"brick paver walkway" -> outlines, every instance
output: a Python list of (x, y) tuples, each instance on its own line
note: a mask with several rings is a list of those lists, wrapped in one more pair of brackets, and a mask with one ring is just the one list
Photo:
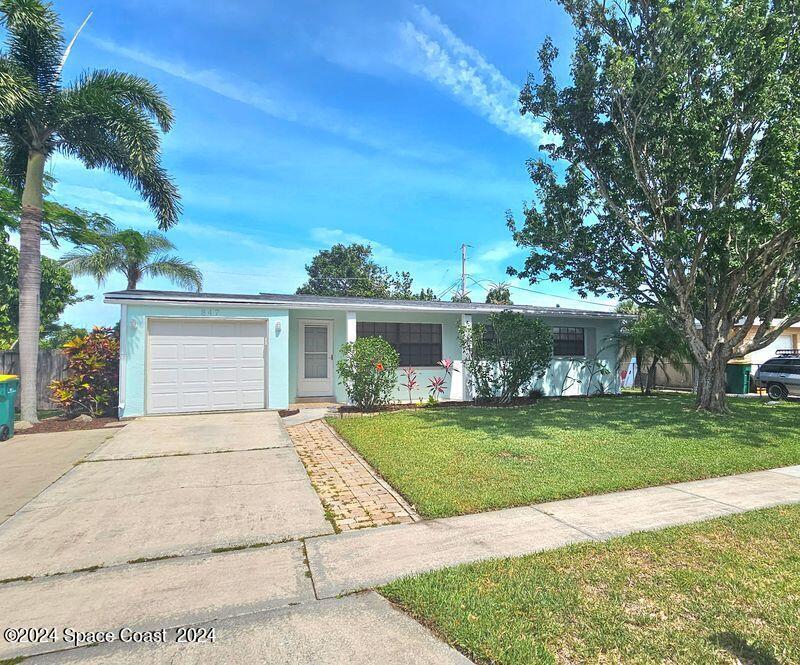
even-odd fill
[(415, 522), (419, 519), (411, 507), (371, 470), (365, 461), (342, 440), (322, 419), (286, 428), (324, 505), (340, 530), (345, 531), (367, 527)]

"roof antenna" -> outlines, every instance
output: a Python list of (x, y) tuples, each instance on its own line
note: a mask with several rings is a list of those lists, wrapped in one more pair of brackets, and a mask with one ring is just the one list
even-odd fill
[(85, 19), (78, 29), (66, 48), (62, 56), (58, 70), (59, 74), (60, 74), (70, 54), (72, 48), (79, 35), (86, 25), (92, 16), (94, 12), (90, 11)]

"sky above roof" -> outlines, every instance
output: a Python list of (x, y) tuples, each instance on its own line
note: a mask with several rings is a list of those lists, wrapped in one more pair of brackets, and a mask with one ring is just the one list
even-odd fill
[[(509, 279), (515, 303), (581, 307), (567, 285), (547, 282), (533, 286), (505, 276), (507, 265), (521, 266), (525, 254), (515, 246), (505, 225), (505, 210), (519, 211), (533, 193), (524, 162), (536, 156), (543, 130), (535, 120), (518, 115), (516, 99), (542, 41), (549, 34), (562, 49), (561, 70), (566, 76), (572, 29), (566, 16), (554, 2), (501, 0), (492, 3), (446, 0), (416, 4), (397, 0), (317, 2), (217, 2), (110, 0), (70, 0), (55, 3), (70, 37), (91, 9), (94, 14), (73, 49), (64, 74), (68, 80), (91, 68), (112, 68), (144, 75), (161, 86), (176, 112), (175, 128), (164, 138), (163, 160), (182, 193), (184, 212), (180, 223), (168, 233), (183, 257), (193, 261), (205, 275), (205, 291), (252, 293), (262, 291), (291, 293), (305, 280), (304, 266), (314, 254), (336, 242), (367, 242), (373, 246), (376, 260), (393, 271), (410, 270), (416, 288), (429, 287), (443, 296), (460, 275), (460, 245), (467, 242), (471, 298), (483, 301), (488, 283)], [(120, 228), (155, 229), (153, 214), (122, 179), (107, 173), (85, 170), (79, 163), (56, 156), (50, 167), (58, 182), (53, 196), (62, 203), (108, 214)], [(95, 300), (70, 307), (63, 320), (79, 325), (108, 324), (118, 319), (118, 307), (102, 304), (101, 292), (125, 288), (123, 277), (113, 277), (101, 288), (87, 278), (75, 280), (82, 292), (95, 294)], [(170, 288), (168, 281), (144, 280), (142, 288)], [(597, 297), (583, 306), (597, 309)]]

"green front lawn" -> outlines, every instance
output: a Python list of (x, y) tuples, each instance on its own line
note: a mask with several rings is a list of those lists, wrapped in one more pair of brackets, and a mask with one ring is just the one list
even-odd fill
[(531, 556), (467, 565), (394, 582), (380, 591), (462, 651), (480, 662), (507, 663), (656, 663), (799, 663), (800, 655), (800, 506), (764, 510), (652, 533), (638, 534), (602, 543), (583, 544)]
[(790, 403), (768, 406), (758, 399), (730, 399), (733, 415), (726, 418), (695, 413), (691, 396), (664, 395), (648, 398), (633, 396), (586, 399), (546, 400), (529, 407), (500, 409), (486, 408), (423, 409), (382, 414), (377, 416), (330, 419), (329, 423), (426, 517), (450, 516), (559, 499), (730, 474), (800, 463), (800, 404)]

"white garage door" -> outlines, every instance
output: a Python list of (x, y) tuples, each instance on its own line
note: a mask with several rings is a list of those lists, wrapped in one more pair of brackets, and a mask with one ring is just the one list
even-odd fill
[(753, 365), (760, 365), (776, 355), (778, 350), (785, 349), (793, 349), (793, 338), (791, 334), (785, 334), (780, 336), (774, 342), (763, 349), (750, 353), (750, 359)]
[(265, 393), (266, 321), (196, 321), (161, 319), (154, 319), (149, 322), (149, 359), (147, 373), (147, 412), (152, 414), (225, 410), (261, 409), (265, 407)]

